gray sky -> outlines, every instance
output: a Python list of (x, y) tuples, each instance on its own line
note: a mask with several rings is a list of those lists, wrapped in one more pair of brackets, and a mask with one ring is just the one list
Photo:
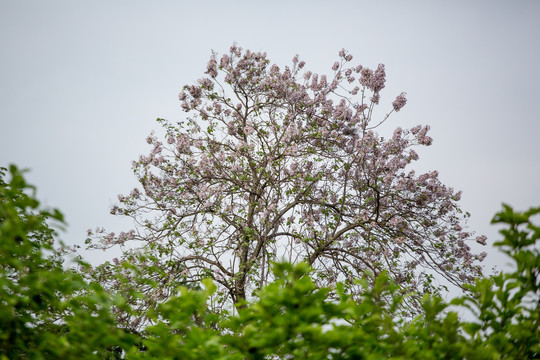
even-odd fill
[[(27, 178), (38, 187), (38, 196), (47, 205), (60, 208), (66, 216), (70, 228), (62, 237), (70, 244), (83, 244), (86, 229), (103, 226), (112, 231), (124, 230), (130, 225), (109, 214), (109, 208), (119, 193), (127, 193), (136, 185), (130, 162), (150, 150), (144, 140), (150, 131), (158, 128), (155, 118), (160, 117), (175, 121), (184, 117), (177, 95), (183, 86), (201, 77), (212, 49), (222, 54), (235, 41), (244, 48), (266, 51), (270, 59), (280, 65), (287, 65), (297, 52), (307, 63), (306, 68), (321, 73), (328, 73), (341, 47), (355, 56), (354, 62), (373, 68), (380, 62), (387, 66), (387, 86), (383, 91), (381, 112), (390, 109), (391, 102), (402, 90), (408, 93), (408, 105), (389, 120), (389, 128), (430, 124), (434, 144), (420, 151), (420, 161), (413, 167), (419, 171), (438, 170), (443, 183), (464, 191), (462, 207), (471, 213), (470, 229), (488, 236), (490, 246), (498, 238), (496, 229), (488, 223), (503, 201), (519, 209), (540, 205), (540, 87), (540, 0), (496, 1), (202, 1), (62, 1), (0, 0), (0, 167), (12, 163), (31, 170)], [(489, 247), (488, 266), (505, 263)]]

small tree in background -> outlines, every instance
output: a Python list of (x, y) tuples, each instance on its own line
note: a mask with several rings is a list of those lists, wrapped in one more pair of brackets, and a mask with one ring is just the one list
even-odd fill
[[(105, 249), (119, 244), (125, 249), (124, 258), (147, 276), (143, 279), (122, 268), (126, 281), (122, 284), (110, 275), (120, 267), (110, 262), (91, 271), (110, 288), (129, 293), (129, 287), (158, 283), (158, 287), (147, 286), (146, 298), (132, 298), (142, 311), (168, 298), (179, 283), (197, 283), (208, 276), (220, 286), (212, 302), (216, 307), (245, 300), (273, 278), (268, 266), (274, 261), (306, 262), (315, 269), (314, 276), (318, 286), (333, 286), (340, 280), (350, 294), (357, 295), (363, 291), (353, 280), (369, 272), (375, 277), (383, 271), (405, 292), (412, 290), (420, 294), (439, 290), (431, 280), (435, 274), (459, 288), (481, 274), (477, 262), (486, 254), (474, 255), (467, 244), (472, 235), (463, 229), (466, 216), (457, 205), (461, 194), (439, 182), (437, 171), (418, 175), (406, 167), (419, 157), (412, 148), (416, 145), (430, 146), (432, 140), (427, 134), (429, 126), (415, 126), (409, 129), (397, 128), (387, 140), (373, 130), (406, 104), (405, 93), (399, 94), (392, 104), (393, 108), (382, 120), (372, 118), (385, 82), (385, 68), (380, 64), (375, 71), (352, 63), (352, 56), (342, 49), (329, 77), (304, 70), (305, 63), (295, 56), (291, 65), (281, 68), (269, 61), (265, 53), (246, 51), (235, 45), (223, 56), (212, 55), (204, 77), (195, 84), (185, 86), (179, 96), (183, 110), (188, 114), (186, 120), (175, 124), (159, 119), (166, 132), (164, 142), (152, 134), (146, 141), (153, 146), (151, 153), (134, 162), (134, 172), (141, 186), (119, 200), (111, 213), (134, 218), (135, 229), (117, 234), (98, 229), (89, 235), (100, 240), (92, 247)], [(485, 237), (477, 237), (478, 242), (485, 243)]]

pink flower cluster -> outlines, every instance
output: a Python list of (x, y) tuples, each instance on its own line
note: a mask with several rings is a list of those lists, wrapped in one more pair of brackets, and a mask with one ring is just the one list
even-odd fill
[(404, 107), (407, 101), (406, 97), (406, 93), (403, 92), (399, 95), (398, 95), (392, 104), (394, 109), (396, 112), (400, 110), (400, 109)]

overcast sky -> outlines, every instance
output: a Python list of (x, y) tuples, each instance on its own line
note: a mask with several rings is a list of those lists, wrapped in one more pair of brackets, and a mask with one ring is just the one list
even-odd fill
[(488, 223), (503, 201), (521, 209), (540, 205), (540, 0), (494, 1), (292, 1), (152, 1), (0, 0), (0, 167), (12, 163), (31, 170), (27, 177), (38, 189), (38, 196), (46, 205), (61, 208), (70, 226), (62, 238), (70, 244), (83, 244), (86, 229), (102, 225), (111, 231), (125, 230), (128, 225), (108, 213), (119, 193), (127, 193), (136, 185), (130, 162), (150, 150), (144, 138), (157, 127), (155, 119), (159, 117), (175, 121), (184, 118), (177, 95), (183, 86), (201, 77), (212, 49), (223, 54), (234, 41), (244, 48), (266, 51), (272, 61), (284, 66), (297, 54), (307, 63), (306, 69), (328, 74), (342, 47), (355, 56), (354, 62), (373, 68), (384, 62), (387, 72), (387, 85), (382, 94), (382, 110), (389, 110), (393, 99), (403, 90), (408, 94), (408, 105), (390, 119), (389, 128), (430, 124), (434, 144), (420, 151), (420, 161), (413, 167), (419, 171), (438, 170), (443, 183), (465, 192), (461, 202), (464, 210), (471, 212), (470, 229), (489, 236), (487, 265), (501, 264), (501, 258), (489, 249), (498, 236), (496, 228)]

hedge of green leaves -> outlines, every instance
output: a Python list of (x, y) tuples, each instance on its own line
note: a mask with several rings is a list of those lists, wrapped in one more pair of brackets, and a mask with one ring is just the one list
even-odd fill
[[(540, 228), (532, 223), (531, 217), (540, 213), (540, 208), (518, 213), (505, 205), (492, 221), (506, 225), (501, 232), (503, 240), (495, 244), (514, 260), (516, 271), (478, 280), (467, 295), (446, 303), (439, 297), (426, 295), (421, 302), (423, 310), (415, 319), (404, 319), (399, 315), (400, 304), (406, 301), (386, 273), (381, 274), (372, 286), (359, 279), (365, 290), (360, 301), (354, 300), (338, 285), (336, 289), (318, 288), (310, 276), (310, 268), (305, 264), (276, 263), (274, 270), (277, 280), (261, 290), (257, 301), (240, 306), (232, 317), (208, 311), (207, 301), (216, 288), (210, 281), (203, 282), (201, 291), (179, 287), (177, 295), (148, 313), (154, 324), (137, 335), (116, 327), (114, 312), (116, 308), (129, 309), (121, 296), (108, 294), (98, 284), (89, 284), (74, 270), (66, 270), (51, 243), (56, 236), (49, 223), (54, 220), (61, 224), (63, 220), (60, 212), (42, 210), (20, 171), (12, 165), (9, 182), (5, 181), (7, 168), (0, 171), (0, 359), (150, 359), (429, 359), (540, 359), (540, 253), (537, 242), (540, 235)], [(449, 305), (467, 308), (474, 314), (474, 321), (461, 321)]]

